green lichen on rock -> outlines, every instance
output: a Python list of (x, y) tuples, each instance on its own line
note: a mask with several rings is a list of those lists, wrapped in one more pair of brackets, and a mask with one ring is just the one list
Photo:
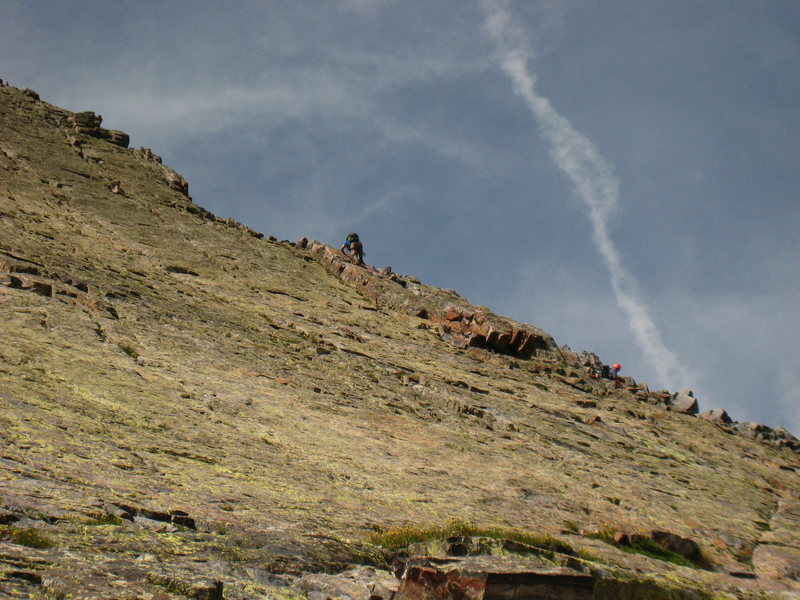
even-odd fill
[(4, 539), (16, 544), (38, 549), (48, 549), (56, 546), (56, 542), (43, 532), (36, 528), (30, 527), (22, 528), (11, 526), (0, 526), (0, 539)]
[(710, 567), (710, 563), (704, 555), (698, 551), (694, 556), (685, 556), (669, 549), (655, 540), (645, 535), (635, 535), (625, 536), (625, 543), (616, 541), (617, 530), (605, 524), (596, 531), (587, 533), (586, 537), (602, 541), (625, 552), (633, 554), (639, 554), (681, 566), (697, 569)]
[(444, 541), (454, 538), (485, 538), (489, 540), (498, 540), (514, 542), (526, 546), (569, 554), (573, 554), (575, 550), (571, 546), (549, 534), (540, 534), (513, 528), (478, 525), (458, 520), (453, 520), (443, 525), (434, 525), (426, 527), (413, 524), (408, 524), (371, 535), (368, 541), (391, 550), (396, 550), (423, 542), (438, 541)]
[(632, 542), (630, 546), (619, 546), (623, 551), (633, 553), (640, 554), (682, 566), (693, 568), (701, 568), (701, 563), (690, 559), (675, 552), (668, 550), (658, 543), (650, 539), (645, 538)]
[(653, 578), (619, 579), (601, 579), (595, 584), (594, 600), (714, 600), (713, 592), (707, 590), (687, 580), (679, 581), (674, 578), (652, 577)]

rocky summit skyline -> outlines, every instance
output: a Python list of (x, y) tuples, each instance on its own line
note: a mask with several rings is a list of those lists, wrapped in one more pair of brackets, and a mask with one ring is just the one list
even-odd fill
[(220, 218), (191, 200), (189, 182), (149, 148), (128, 148), (130, 136), (89, 110), (75, 113), (47, 103), (36, 91), (0, 86), (0, 537), (0, 598), (283, 598), (383, 600), (493, 598), (796, 598), (800, 593), (800, 442), (783, 427), (733, 421), (722, 407), (705, 406), (688, 390), (657, 389), (627, 376), (615, 381), (594, 378), (597, 356), (573, 352), (535, 324), (519, 323), (409, 274), (353, 265), (335, 248), (313, 239), (281, 240), (232, 219)]

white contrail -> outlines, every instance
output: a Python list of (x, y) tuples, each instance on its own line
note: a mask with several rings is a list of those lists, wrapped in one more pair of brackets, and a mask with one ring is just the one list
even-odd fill
[(573, 128), (569, 120), (559, 114), (547, 99), (536, 92), (535, 77), (528, 68), (528, 60), (532, 54), (525, 33), (512, 22), (511, 15), (503, 3), (479, 0), (486, 15), (486, 27), (498, 46), (500, 62), (503, 70), (512, 80), (516, 93), (522, 97), (534, 115), (545, 137), (550, 144), (550, 154), (559, 168), (572, 180), (580, 197), (588, 209), (593, 229), (593, 239), (610, 273), (613, 292), (619, 305), (625, 312), (636, 341), (653, 367), (661, 385), (675, 383), (682, 370), (675, 355), (663, 344), (659, 330), (649, 315), (646, 305), (639, 292), (635, 279), (624, 267), (608, 230), (608, 218), (618, 205), (619, 183), (612, 169), (588, 139)]

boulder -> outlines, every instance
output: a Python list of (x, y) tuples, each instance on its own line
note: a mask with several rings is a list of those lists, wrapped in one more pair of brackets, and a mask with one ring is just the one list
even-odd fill
[(589, 367), (596, 367), (598, 368), (602, 366), (602, 363), (599, 358), (597, 354), (593, 353), (589, 353), (585, 350), (580, 353), (580, 362), (582, 366)]
[(91, 129), (99, 128), (102, 122), (102, 116), (98, 115), (91, 111), (85, 111), (83, 112), (76, 113), (67, 118), (68, 122), (76, 126)]
[(154, 153), (150, 148), (141, 147), (137, 150), (134, 150), (134, 156), (142, 159), (148, 162), (151, 162), (157, 164), (161, 164), (162, 160), (160, 156)]
[(783, 427), (779, 426), (774, 428), (773, 432), (777, 438), (782, 440), (786, 440), (790, 442), (797, 442), (798, 438), (793, 435), (787, 430)]
[[(551, 339), (545, 334), (535, 331), (530, 331), (519, 329), (512, 330), (511, 348), (514, 353), (524, 358), (529, 358), (535, 354), (539, 350), (545, 350), (549, 349)], [(514, 340), (515, 336), (518, 341), (515, 347)]]
[(718, 423), (731, 424), (732, 420), (728, 414), (724, 409), (714, 409), (712, 410), (706, 411), (701, 414), (700, 413), (700, 417), (706, 420)]
[(699, 407), (697, 399), (682, 392), (673, 397), (672, 402), (673, 409), (680, 412), (694, 415), (698, 413)]
[(772, 435), (772, 429), (765, 425), (759, 423), (741, 422), (736, 424), (736, 430), (749, 439), (755, 439), (762, 440)]
[(578, 366), (582, 364), (581, 359), (577, 353), (571, 349), (568, 345), (561, 346), (561, 353), (565, 361), (569, 364), (574, 366)]
[(127, 148), (130, 141), (130, 137), (127, 133), (117, 130), (111, 130), (100, 128), (97, 131), (97, 136), (123, 148)]
[(189, 186), (188, 181), (175, 171), (166, 167), (163, 167), (164, 171), (164, 180), (170, 188), (188, 197)]
[(464, 316), (461, 310), (457, 307), (452, 305), (447, 307), (444, 315), (444, 319), (450, 321), (460, 321)]
[(663, 531), (654, 530), (650, 534), (651, 539), (666, 549), (670, 551), (685, 557), (691, 560), (697, 560), (700, 556), (700, 549), (698, 545), (695, 541), (688, 538), (684, 538), (676, 534)]

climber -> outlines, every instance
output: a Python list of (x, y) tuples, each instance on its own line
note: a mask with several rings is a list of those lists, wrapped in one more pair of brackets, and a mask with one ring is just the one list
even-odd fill
[(602, 378), (611, 380), (615, 382), (617, 378), (617, 374), (621, 368), (621, 364), (617, 363), (612, 366), (607, 365), (603, 364), (601, 370)]
[(356, 233), (349, 233), (344, 244), (340, 248), (347, 258), (358, 265), (364, 265), (363, 258), (364, 256), (363, 247)]

